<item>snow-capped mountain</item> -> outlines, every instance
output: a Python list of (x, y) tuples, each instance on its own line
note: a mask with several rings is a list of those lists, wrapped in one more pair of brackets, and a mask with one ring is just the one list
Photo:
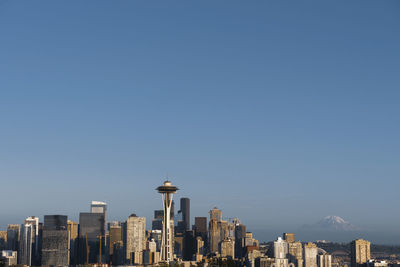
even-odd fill
[(316, 223), (311, 225), (305, 225), (303, 228), (310, 230), (315, 230), (334, 231), (355, 231), (360, 229), (342, 218), (338, 216), (336, 216), (330, 215), (323, 218), (323, 219)]

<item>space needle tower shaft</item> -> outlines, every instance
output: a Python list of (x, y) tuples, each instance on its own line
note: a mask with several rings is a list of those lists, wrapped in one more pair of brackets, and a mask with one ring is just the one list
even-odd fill
[(173, 233), (172, 229), (173, 225), (171, 227), (171, 210), (173, 194), (175, 194), (178, 189), (177, 187), (172, 185), (171, 181), (165, 181), (162, 186), (157, 187), (157, 191), (162, 194), (163, 210), (163, 227), (162, 234), (161, 255), (161, 260), (168, 263), (173, 260)]

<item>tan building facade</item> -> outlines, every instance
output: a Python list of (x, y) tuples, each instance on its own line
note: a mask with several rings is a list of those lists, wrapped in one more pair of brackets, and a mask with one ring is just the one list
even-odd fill
[(318, 249), (316, 245), (314, 243), (310, 242), (304, 246), (304, 263), (305, 267), (317, 267), (317, 259)]
[(126, 245), (125, 243), (126, 251), (126, 259), (128, 263), (133, 264), (142, 264), (142, 253), (146, 248), (146, 219), (143, 217), (138, 217), (133, 214), (127, 219), (126, 224)]
[(351, 267), (357, 267), (357, 266), (365, 264), (367, 261), (371, 259), (370, 250), (370, 242), (366, 240), (360, 239), (351, 242)]

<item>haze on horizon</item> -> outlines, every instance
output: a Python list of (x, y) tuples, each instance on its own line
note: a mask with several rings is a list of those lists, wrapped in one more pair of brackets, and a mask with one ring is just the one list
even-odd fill
[[(369, 232), (373, 243), (398, 243), (400, 167), (399, 115), (400, 111), (400, 34), (400, 3), (396, 1), (284, 1), (252, 2), (234, 1), (168, 1), (90, 1), (1, 1), (0, 6), (0, 172), (0, 229), (11, 223), (21, 223), (26, 216), (36, 215), (42, 220), (44, 214), (65, 214), (77, 221), (79, 212), (88, 211), (90, 200), (103, 200), (109, 204), (108, 220), (125, 220), (132, 212), (152, 220), (153, 210), (161, 208), (161, 199), (155, 188), (163, 182), (166, 172), (180, 189), (175, 199), (185, 196), (191, 199), (192, 223), (194, 216), (208, 216), (208, 211), (215, 206), (222, 210), (224, 217), (237, 217), (262, 241), (272, 240), (284, 232), (296, 232), (305, 224), (313, 224), (328, 215), (337, 215)], [(325, 239), (299, 233), (301, 239)]]

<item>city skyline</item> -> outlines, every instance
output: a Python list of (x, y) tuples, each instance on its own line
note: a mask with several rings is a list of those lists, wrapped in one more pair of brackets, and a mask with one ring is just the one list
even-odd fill
[(87, 2), (45, 1), (1, 1), (0, 7), (0, 180), (3, 189), (0, 198), (0, 228), (22, 222), (29, 216), (63, 214), (78, 222), (79, 212), (89, 212), (92, 199), (108, 203), (107, 218), (122, 220), (132, 213), (145, 217), (148, 228), (155, 209), (161, 209), (159, 194), (153, 190), (161, 184), (166, 172), (182, 190), (175, 197), (190, 197), (190, 218), (205, 216), (215, 205), (230, 217), (239, 217), (259, 240), (273, 240), (281, 231), (297, 232), (300, 239), (314, 239), (314, 235), (298, 231), (304, 225), (312, 225), (329, 215), (339, 216), (367, 233), (364, 237), (376, 243), (398, 244), (400, 217), (397, 207), (400, 169), (399, 74), (400, 48), (400, 5), (398, 1), (340, 1), (330, 2), (310, 1), (306, 3), (258, 2), (244, 5), (238, 1), (203, 1), (195, 3), (110, 2), (99, 0)]
[[(382, 236), (382, 232), (371, 230), (373, 229), (363, 229), (353, 225), (337, 216), (327, 216), (315, 224), (307, 225), (299, 225), (296, 227), (288, 227), (284, 225), (280, 228), (269, 227), (255, 228), (249, 224), (247, 230), (252, 233), (263, 242), (269, 242), (281, 233), (286, 232), (296, 232), (303, 242), (314, 242), (317, 240), (325, 240), (328, 242), (349, 242), (354, 239), (362, 237), (367, 237), (376, 244), (391, 244), (398, 245), (398, 236), (392, 235), (389, 240), (387, 236)], [(151, 211), (151, 216), (140, 214), (136, 214), (134, 210), (126, 213), (120, 217), (107, 217), (106, 211), (109, 207), (108, 202), (101, 200), (89, 200), (87, 210), (80, 210), (71, 216), (70, 214), (61, 214), (67, 216), (69, 220), (77, 222), (81, 220), (82, 214), (100, 213), (104, 213), (105, 222), (120, 222), (124, 221), (129, 213), (128, 218), (133, 215), (145, 218), (145, 225), (146, 229), (151, 229), (155, 227), (151, 219), (156, 217), (155, 211), (163, 211), (156, 209), (163, 207), (158, 207)], [(182, 210), (178, 210), (178, 206), (175, 206), (170, 213), (175, 215), (170, 219), (175, 221), (175, 228), (179, 230), (180, 224), (179, 219), (183, 219), (180, 214)], [(218, 205), (214, 205), (209, 211), (189, 217), (189, 221), (193, 221), (188, 230), (194, 227), (195, 218), (204, 217), (214, 209), (218, 209)], [(232, 222), (241, 217), (236, 214), (224, 214), (220, 219), (225, 220)], [(179, 193), (177, 197), (173, 202), (177, 201), (181, 203), (182, 209), (182, 200), (190, 201), (189, 196), (179, 196)], [(37, 216), (37, 214), (32, 216), (36, 218), (38, 217), (40, 222), (44, 222), (39, 218), (45, 218), (50, 214), (62, 215), (58, 212), (54, 212)], [(16, 223), (15, 221), (0, 225), (0, 230), (7, 230), (7, 225), (12, 225)], [(320, 224), (329, 223), (328, 228)], [(169, 179), (163, 183), (170, 183), (170, 178), (165, 179)], [(191, 207), (186, 205), (190, 214)], [(102, 210), (96, 210), (99, 206)], [(243, 222), (246, 222), (245, 218), (242, 218)], [(330, 220), (336, 220), (331, 224)], [(106, 224), (103, 228), (106, 229)], [(20, 215), (23, 217), (26, 215)]]

